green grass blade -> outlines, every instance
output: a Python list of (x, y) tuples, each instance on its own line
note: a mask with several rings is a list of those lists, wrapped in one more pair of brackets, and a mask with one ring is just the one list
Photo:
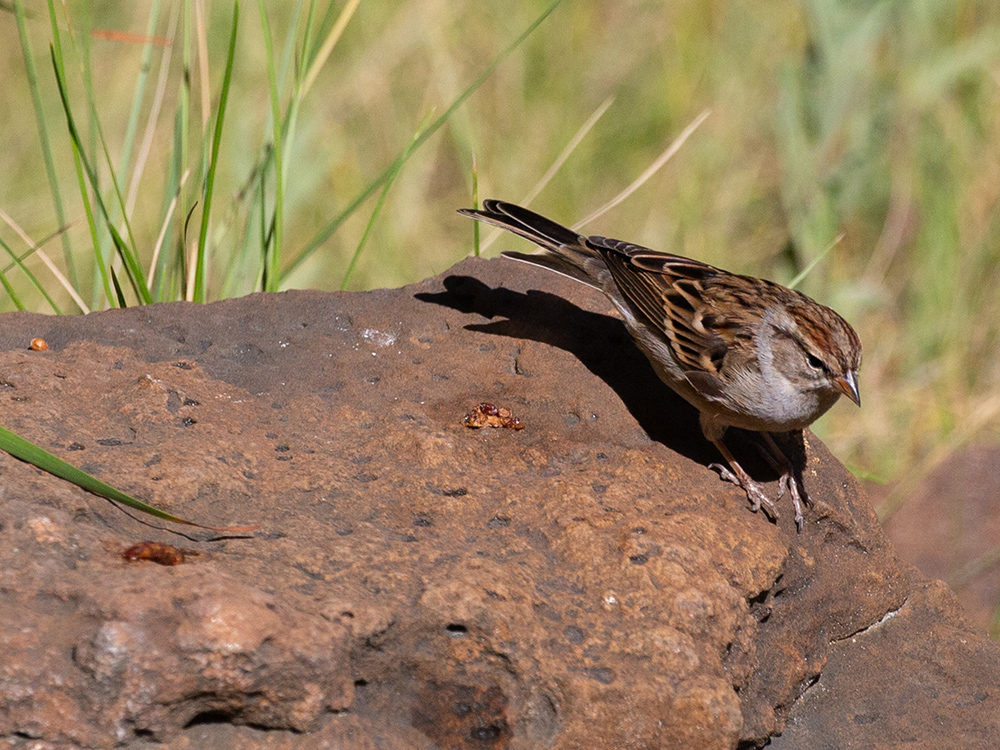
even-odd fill
[(69, 227), (63, 227), (51, 233), (35, 244), (16, 258), (16, 260), (6, 265), (2, 271), (6, 273), (12, 270), (17, 264), (17, 260), (24, 261), (49, 242), (63, 232), (67, 231)]
[(124, 294), (117, 276), (113, 267), (110, 270), (111, 277), (119, 307), (123, 309), (128, 306), (124, 296)]
[[(18, 310), (23, 311), (27, 309), (20, 299), (14, 288), (8, 280), (5, 272), (0, 271), (0, 282)], [(9, 255), (20, 265), (19, 261), (7, 244), (0, 240), (0, 244)]]
[(107, 271), (108, 270), (101, 253), (96, 221), (90, 199), (83, 164), (82, 155), (76, 140), (73, 140), (71, 144), (78, 184), (81, 198), (91, 238), (91, 245), (95, 255), (95, 266), (103, 286), (105, 297), (109, 304), (113, 304), (113, 300), (110, 281)]
[(407, 149), (402, 153), (395, 163), (394, 168), (383, 188), (360, 241), (354, 253), (343, 278), (340, 287), (341, 291), (345, 290), (363, 250), (376, 220), (384, 204), (386, 198), (392, 186), (420, 138), (421, 130), (418, 130)]
[[(305, 35), (303, 49), (303, 61), (314, 59), (321, 47), (320, 38), (335, 24), (334, 11), (337, 3), (328, 3), (322, 18), (317, 20), (315, 10), (316, 0), (310, 0), (310, 12), (308, 29), (315, 30), (315, 36), (311, 33)], [(303, 64), (301, 71), (303, 78), (309, 69), (308, 65)]]
[[(90, 198), (82, 162), (82, 146), (78, 138), (74, 140), (71, 132), (71, 144), (79, 192), (86, 216), (91, 239), (91, 247), (95, 257), (95, 267), (99, 273), (94, 275), (92, 297), (90, 307), (95, 310), (102, 306), (99, 302), (99, 293), (103, 291), (104, 299), (110, 305), (114, 305), (110, 281), (101, 249), (100, 238)], [(50, 53), (58, 82), (67, 80), (60, 28), (54, 0), (47, 0), (47, 4), (51, 31)]]
[[(135, 161), (128, 179), (128, 186), (126, 202), (126, 215), (131, 219), (134, 215), (141, 183), (152, 151), (157, 142), (157, 132), (164, 103), (167, 98), (167, 88), (170, 78), (171, 65), (175, 45), (172, 40), (176, 38), (180, 15), (180, 4), (174, 4), (167, 23), (166, 36), (167, 42), (162, 45), (162, 51), (159, 56), (157, 80), (152, 95), (148, 112), (145, 119), (146, 123)], [(162, 201), (168, 202), (175, 191), (174, 187), (168, 187), (161, 196)], [(153, 285), (152, 274), (154, 269), (150, 267), (148, 284), (152, 291)], [(168, 142), (165, 138), (160, 142)]]
[(16, 292), (13, 287), (9, 282), (6, 275), (2, 272), (0, 272), (0, 284), (2, 284), (5, 290), (19, 311), (24, 311), (27, 309), (20, 300)]
[[(145, 281), (144, 273), (136, 255), (133, 250), (125, 241), (111, 223), (106, 213), (104, 215), (116, 249), (125, 269), (132, 288), (141, 304), (152, 304), (152, 296)], [(99, 201), (99, 205), (103, 210), (104, 206), (103, 201)]]
[(200, 525), (168, 513), (124, 493), (59, 458), (4, 428), (0, 426), (0, 449), (21, 460), (31, 464), (47, 472), (72, 483), (92, 493), (164, 520), (180, 524), (196, 526)]
[[(99, 145), (107, 166), (116, 203), (117, 213), (113, 216), (98, 191), (97, 181), (99, 177), (97, 170), (88, 166), (97, 204), (116, 251), (121, 259), (136, 297), (143, 304), (150, 304), (152, 300), (141, 264), (138, 258), (137, 246), (127, 214), (124, 198), (98, 115), (95, 96), (88, 77), (86, 81), (86, 91), (89, 108), (92, 133), (96, 135), (96, 141)], [(119, 215), (129, 238), (127, 244), (115, 225)]]
[[(58, 89), (72, 144), (74, 160), (81, 198), (87, 218), (96, 264), (103, 287), (106, 300), (113, 305), (118, 297), (112, 295), (112, 289), (100, 243), (98, 228), (87, 186), (88, 180), (93, 190), (94, 198), (118, 248), (122, 248), (124, 244), (108, 217), (108, 213), (101, 197), (97, 173), (91, 166), (85, 155), (85, 149), (74, 119), (68, 96), (67, 80), (61, 43), (61, 38), (53, 0), (49, 0), (48, 4), (52, 31), (52, 41), (50, 45), (50, 53)], [(143, 300), (143, 292), (148, 296), (148, 291), (143, 284), (137, 286), (136, 291), (138, 297)], [(126, 252), (122, 259), (127, 268), (130, 257), (135, 260), (131, 253)], [(91, 112), (95, 111), (92, 105)]]
[[(315, 27), (316, 0), (310, 0), (306, 15), (301, 52), (296, 58), (296, 74), (291, 99), (282, 128), (283, 147), (284, 153), (292, 153), (295, 141), (296, 129), (301, 103), (305, 95), (304, 78), (309, 67), (313, 36)], [(287, 180), (287, 174), (281, 174), (281, 180)], [(332, 3), (328, 8), (328, 15), (332, 10)], [(294, 38), (290, 34), (289, 44)], [(285, 162), (286, 172), (289, 164)], [(275, 272), (281, 273), (280, 268)], [(280, 284), (280, 277), (276, 283)]]
[[(558, 7), (562, 0), (555, 0), (508, 47), (501, 51), (485, 70), (457, 97), (439, 118), (423, 131), (417, 141), (409, 145), (402, 151), (411, 155), (447, 121), (458, 107), (487, 80), (505, 59), (526, 40), (535, 29)], [(362, 204), (391, 178), (402, 165), (398, 156), (397, 159), (362, 191), (339, 215), (310, 240), (282, 273), (282, 279), (286, 279), (296, 268), (324, 244), (337, 230)]]
[(150, 9), (146, 32), (148, 39), (143, 46), (142, 54), (128, 121), (122, 144), (118, 172), (123, 175), (128, 173), (130, 162), (141, 115), (147, 82), (152, 65), (152, 52), (155, 45), (152, 40), (156, 32), (158, 23), (161, 4), (160, 0), (154, 0)]
[(282, 56), (282, 60), (278, 76), (279, 98), (284, 90), (295, 54), (297, 33), (301, 16), (303, 0), (295, 0), (288, 24)]
[[(10, 256), (12, 260), (10, 267), (16, 266), (20, 269), (53, 309), (56, 315), (62, 314), (54, 301), (34, 274), (23, 264), (22, 259), (16, 255), (6, 242), (0, 239), (0, 245)], [(0, 281), (16, 306), (22, 311), (26, 309), (5, 276), (8, 269), (0, 270)], [(31, 255), (41, 245), (34, 245), (24, 257)]]
[[(282, 124), (278, 93), (278, 85), (274, 63), (272, 37), (263, 0), (258, 0), (262, 28), (264, 36), (270, 94), (273, 144), (273, 158), (275, 181), (275, 199), (273, 223), (269, 242), (264, 238), (263, 282), (263, 291), (274, 292), (278, 291), (280, 280), (280, 270), (283, 230), (284, 192), (284, 175), (282, 141)], [(262, 175), (262, 191), (266, 186), (266, 168)]]
[[(472, 154), (472, 209), (479, 209), (478, 190), (478, 166), (474, 151)], [(475, 257), (480, 257), (480, 231), (479, 226), (480, 222), (476, 221), (473, 227), (473, 248)]]
[[(348, 0), (339, 14), (336, 21), (324, 39), (323, 43), (316, 52), (306, 73), (301, 88), (301, 96), (305, 96), (311, 88), (322, 69), (354, 14), (361, 0)], [(332, 2), (328, 8), (328, 13), (333, 9)]]
[[(25, 65), (28, 86), (31, 95), (47, 178), (54, 207), (59, 225), (64, 227), (67, 223), (58, 178), (56, 174), (50, 138), (38, 83), (37, 73), (27, 33), (23, 0), (15, 0), (15, 10), (20, 42)], [(63, 233), (61, 237), (64, 259), (71, 284), (77, 288), (78, 282), (69, 233)]]
[(262, 174), (258, 189), (259, 203), (257, 212), (259, 235), (259, 245), (261, 252), (261, 261), (257, 287), (265, 291), (268, 284), (268, 267), (267, 258), (269, 243), (267, 215), (267, 202), (265, 174)]
[(204, 188), (201, 226), (196, 261), (193, 301), (198, 302), (205, 302), (207, 297), (207, 275), (208, 235), (215, 176), (218, 164), (225, 113), (232, 75), (235, 52), (239, 13), (239, 4), (234, 2), (234, 9), (231, 34), (212, 144), (212, 150)]
[[(147, 304), (152, 302), (151, 296), (145, 282), (142, 270), (134, 252), (125, 242), (113, 224), (105, 204), (101, 196), (97, 173), (85, 156), (83, 146), (69, 102), (64, 70), (56, 54), (54, 46), (50, 46), (52, 61), (69, 133), (74, 145), (74, 153), (93, 190), (94, 198), (125, 268), (135, 293), (140, 302)], [(91, 225), (92, 233), (96, 239), (96, 223), (93, 218), (92, 212), (88, 207), (88, 220)], [(85, 184), (80, 187), (84, 202), (89, 205)], [(98, 262), (103, 268), (102, 254), (97, 252)], [(121, 197), (115, 180), (119, 202)], [(103, 135), (101, 141), (103, 145)]]
[(310, 0), (306, 16), (301, 49), (301, 53), (298, 57), (298, 63), (296, 72), (298, 79), (297, 85), (301, 88), (301, 82), (308, 69), (308, 62), (314, 52), (312, 49), (315, 26), (316, 0)]
[[(163, 266), (160, 275), (161, 281), (161, 299), (170, 294), (172, 289), (177, 288), (179, 299), (188, 299), (186, 248), (186, 237), (191, 214), (187, 214), (182, 222), (181, 217), (193, 208), (188, 189), (185, 185), (179, 183), (178, 204), (180, 208), (174, 241), (170, 243), (173, 252), (162, 254), (161, 259)], [(177, 108), (175, 113), (173, 151), (171, 159), (174, 176), (179, 181), (188, 163), (188, 154), (190, 146), (191, 110), (191, 74), (182, 75), (178, 88)], [(182, 0), (182, 70), (190, 72), (192, 68), (193, 25), (193, 0)], [(204, 176), (196, 165), (193, 177), (194, 184), (199, 184)]]
[(800, 273), (787, 284), (788, 288), (795, 289), (828, 254), (841, 242), (845, 235), (842, 233), (820, 253), (814, 257)]

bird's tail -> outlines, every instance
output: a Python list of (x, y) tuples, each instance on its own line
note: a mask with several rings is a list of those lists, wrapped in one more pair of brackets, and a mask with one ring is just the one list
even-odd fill
[(482, 209), (458, 209), (460, 214), (500, 227), (527, 239), (542, 247), (544, 252), (532, 254), (512, 252), (502, 252), (504, 257), (543, 267), (593, 287), (603, 290), (602, 277), (609, 274), (601, 257), (587, 245), (586, 237), (541, 215), (517, 205), (501, 201), (484, 200)]

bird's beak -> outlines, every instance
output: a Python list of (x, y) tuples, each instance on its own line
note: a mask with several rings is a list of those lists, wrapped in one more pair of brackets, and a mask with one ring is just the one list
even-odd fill
[(841, 377), (835, 380), (836, 387), (852, 400), (856, 405), (861, 406), (861, 401), (856, 372), (852, 370), (847, 372)]

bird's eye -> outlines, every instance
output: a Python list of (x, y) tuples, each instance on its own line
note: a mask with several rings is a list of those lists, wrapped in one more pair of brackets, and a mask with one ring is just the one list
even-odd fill
[(815, 370), (820, 371), (824, 370), (824, 365), (822, 361), (817, 357), (811, 354), (807, 353), (807, 363), (811, 368)]

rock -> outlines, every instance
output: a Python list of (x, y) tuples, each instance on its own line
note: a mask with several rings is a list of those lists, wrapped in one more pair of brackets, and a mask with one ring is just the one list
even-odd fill
[[(706, 467), (717, 458), (701, 436), (695, 412), (660, 383), (602, 297), (556, 276), (502, 261), (467, 260), (437, 279), (401, 289), (347, 294), (288, 292), (197, 306), (179, 303), (67, 318), (6, 314), (0, 332), (0, 386), (5, 426), (122, 489), (178, 515), (213, 525), (260, 523), (254, 537), (189, 531), (124, 510), (5, 455), (0, 456), (0, 734), (14, 746), (278, 748), (730, 748), (759, 745), (783, 731), (805, 747), (890, 746), (900, 737), (941, 738), (936, 717), (948, 715), (952, 742), (1000, 739), (1000, 650), (967, 631), (947, 591), (929, 585), (894, 556), (857, 484), (811, 434), (797, 447), (814, 505), (797, 535), (788, 504), (778, 524), (748, 510), (745, 496)], [(175, 566), (123, 559), (121, 552), (145, 540), (197, 551)], [(463, 417), (483, 401), (510, 410), (525, 429), (468, 428)], [(830, 685), (869, 699), (848, 727)], [(749, 439), (736, 438), (736, 454), (776, 492)], [(49, 350), (27, 349), (40, 336)]]
[(950, 581), (971, 625), (980, 632), (1000, 632), (997, 610), (1000, 602), (1000, 568), (997, 564), (997, 543), (1000, 535), (1000, 447), (983, 445), (960, 448), (922, 480), (885, 524), (886, 531), (902, 559), (917, 566), (924, 575)]
[(924, 582), (912, 591), (904, 605), (861, 633), (831, 644), (823, 674), (792, 709), (784, 733), (769, 746), (775, 750), (825, 750), (832, 747), (896, 748), (989, 750), (998, 746), (997, 682), (997, 644), (969, 633), (952, 593), (940, 582)]

